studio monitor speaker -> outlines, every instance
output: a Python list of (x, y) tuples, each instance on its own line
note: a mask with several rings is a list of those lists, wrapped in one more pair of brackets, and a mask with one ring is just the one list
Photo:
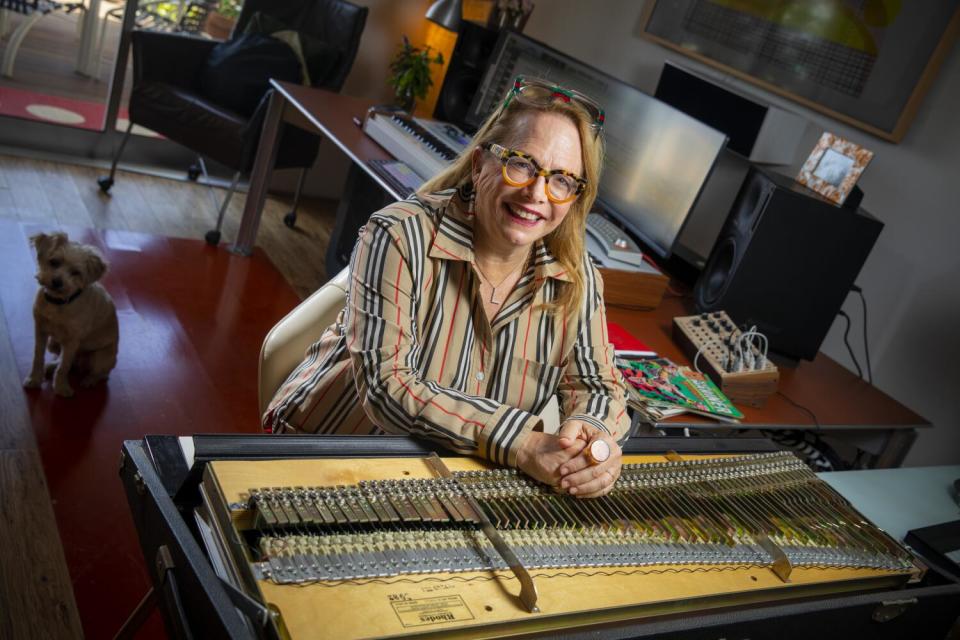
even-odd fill
[(740, 325), (753, 325), (768, 338), (771, 350), (793, 358), (813, 359), (882, 229), (883, 224), (863, 210), (836, 206), (788, 178), (774, 173), (767, 173), (754, 166), (750, 169), (708, 260), (694, 288), (695, 303), (698, 311), (724, 310)]
[(463, 20), (438, 99), (434, 114), (435, 119), (452, 123), (470, 133), (475, 129), (466, 122), (466, 116), (469, 110), (474, 96), (479, 87), (498, 37), (499, 32), (473, 22)]

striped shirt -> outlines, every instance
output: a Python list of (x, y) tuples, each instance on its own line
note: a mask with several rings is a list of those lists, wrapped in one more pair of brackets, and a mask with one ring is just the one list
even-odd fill
[(373, 214), (361, 232), (352, 257), (348, 304), (278, 391), (263, 417), (264, 430), (322, 433), (396, 433), (428, 438), (460, 453), (482, 457), (500, 465), (516, 466), (516, 452), (530, 430), (543, 428), (539, 414), (552, 396), (557, 395), (563, 419), (583, 420), (623, 441), (629, 432), (623, 384), (608, 340), (600, 275), (584, 255), (585, 293), (580, 308), (549, 313), (542, 305), (554, 299), (569, 278), (541, 241), (536, 242), (530, 263), (492, 321), (487, 320), (479, 293), (480, 279), (473, 262), (473, 220), (460, 193), (453, 189), (423, 197), (413, 196)]

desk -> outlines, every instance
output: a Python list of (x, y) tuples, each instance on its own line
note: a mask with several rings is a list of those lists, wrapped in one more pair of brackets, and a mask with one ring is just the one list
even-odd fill
[[(779, 393), (770, 396), (762, 408), (737, 405), (745, 416), (739, 428), (777, 430), (815, 430), (824, 435), (836, 435), (873, 455), (872, 467), (899, 467), (917, 436), (917, 429), (931, 427), (929, 422), (892, 398), (856, 376), (821, 352), (814, 361), (802, 361), (792, 367), (779, 365)], [(608, 306), (608, 317), (639, 337), (661, 355), (681, 364), (691, 362), (672, 338), (672, 318), (694, 314), (692, 299), (667, 295), (655, 311), (639, 312)], [(656, 426), (661, 427), (688, 427), (692, 429), (713, 431), (730, 429), (730, 425), (691, 415), (676, 416)], [(796, 405), (809, 409), (816, 417), (816, 422), (811, 415)]]
[(821, 473), (817, 475), (857, 507), (859, 511), (875, 524), (899, 541), (903, 541), (908, 531), (960, 519), (960, 507), (951, 496), (953, 482), (960, 477), (960, 465), (917, 467)]
[(344, 191), (337, 213), (337, 218), (326, 260), (327, 275), (331, 276), (345, 267), (346, 261), (342, 259), (345, 245), (348, 257), (358, 229), (372, 213), (389, 202), (401, 199), (401, 194), (397, 193), (368, 166), (367, 160), (393, 159), (391, 155), (370, 138), (354, 122), (353, 118), (363, 119), (372, 102), (310, 87), (271, 80), (274, 91), (267, 112), (251, 176), (249, 189), (233, 251), (248, 256), (254, 244), (267, 192), (270, 174), (275, 162), (282, 123), (288, 123), (309, 130), (317, 130), (351, 159), (351, 163)]
[[(356, 237), (356, 231), (371, 213), (399, 196), (368, 166), (367, 161), (392, 157), (353, 122), (354, 117), (362, 119), (372, 102), (298, 85), (272, 81), (275, 91), (269, 107), (251, 178), (251, 183), (234, 251), (248, 254), (253, 245), (267, 189), (269, 175), (275, 159), (280, 125), (284, 122), (319, 131), (347, 155), (352, 162), (327, 256), (327, 275), (342, 270)], [(802, 362), (794, 367), (780, 367), (780, 393), (770, 397), (763, 408), (740, 407), (745, 415), (743, 429), (815, 430), (841, 437), (873, 455), (872, 467), (899, 467), (916, 437), (916, 429), (931, 426), (926, 420), (859, 378), (822, 353), (812, 362)], [(690, 362), (671, 338), (673, 317), (694, 313), (690, 298), (666, 297), (657, 309), (646, 313), (609, 307), (608, 315), (661, 354), (679, 363)], [(680, 416), (657, 426), (687, 427), (699, 430), (729, 430), (732, 426), (694, 417)], [(792, 402), (812, 410), (816, 420)]]

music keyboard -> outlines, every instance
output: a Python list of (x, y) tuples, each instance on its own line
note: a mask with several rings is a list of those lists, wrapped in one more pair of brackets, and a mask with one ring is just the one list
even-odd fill
[(431, 178), (447, 166), (466, 148), (470, 141), (470, 137), (454, 125), (438, 121), (413, 117), (403, 112), (390, 112), (372, 108), (368, 113), (363, 126), (364, 131), (394, 157), (407, 165), (424, 180)]

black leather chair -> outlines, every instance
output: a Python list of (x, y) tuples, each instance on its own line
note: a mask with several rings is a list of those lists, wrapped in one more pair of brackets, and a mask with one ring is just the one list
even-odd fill
[[(204, 168), (203, 157), (211, 158), (235, 170), (227, 195), (220, 207), (216, 227), (205, 235), (208, 243), (218, 244), (224, 214), (240, 177), (249, 173), (252, 168), (269, 100), (268, 91), (250, 117), (233, 112), (200, 93), (199, 80), (206, 59), (218, 41), (175, 34), (136, 30), (132, 34), (134, 80), (129, 105), (130, 124), (115, 155), (109, 175), (98, 179), (101, 190), (108, 193), (114, 182), (117, 164), (134, 124), (142, 125), (198, 153), (200, 162), (189, 169), (188, 176), (195, 180)], [(260, 12), (298, 32), (322, 42), (335, 50), (335, 62), (323, 77), (311, 78), (312, 86), (337, 91), (341, 89), (355, 59), (369, 9), (344, 0), (246, 0), (234, 31), (234, 35), (242, 33), (255, 14)], [(297, 207), (306, 172), (316, 159), (320, 137), (290, 125), (284, 125), (275, 168), (301, 168), (292, 209), (283, 220), (291, 227), (295, 224)]]

